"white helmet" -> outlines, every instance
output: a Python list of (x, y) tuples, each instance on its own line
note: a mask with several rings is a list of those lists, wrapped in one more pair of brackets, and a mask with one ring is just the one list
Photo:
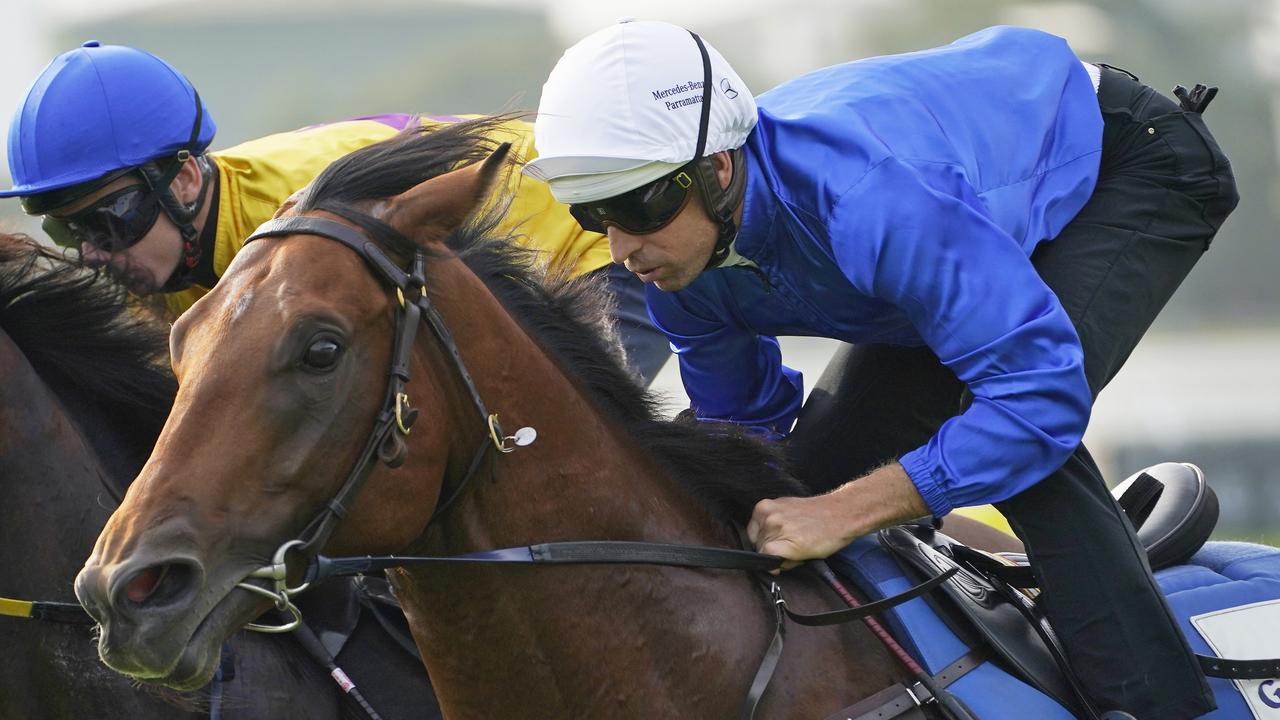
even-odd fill
[[(716, 50), (689, 31), (666, 22), (623, 20), (588, 36), (565, 51), (543, 87), (535, 128), (535, 145), (539, 156), (528, 163), (524, 173), (549, 182), (552, 193), (563, 203), (591, 202), (618, 195), (669, 173), (695, 159), (742, 146), (758, 120), (755, 101), (743, 81)], [(704, 88), (704, 78), (710, 76), (710, 89)]]

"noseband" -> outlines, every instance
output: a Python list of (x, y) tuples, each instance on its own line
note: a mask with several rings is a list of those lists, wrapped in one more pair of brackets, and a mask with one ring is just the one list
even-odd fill
[(419, 413), (411, 406), (406, 388), (410, 378), (411, 354), (420, 321), (428, 325), (447, 354), (467, 390), (488, 436), (480, 443), (465, 474), (438, 506), (426, 525), (427, 529), (450, 507), (479, 468), (491, 449), (504, 454), (536, 440), (536, 430), (526, 427), (507, 437), (496, 415), (483, 402), (453, 338), (427, 293), (425, 274), (426, 250), (416, 249), (409, 273), (400, 269), (377, 244), (352, 227), (336, 221), (315, 217), (297, 216), (270, 220), (258, 227), (244, 242), (301, 234), (312, 235), (334, 240), (357, 253), (384, 283), (394, 288), (398, 303), (395, 309), (395, 338), (385, 398), (363, 450), (342, 486), (296, 539), (287, 541), (277, 549), (270, 564), (257, 569), (246, 577), (271, 581), (274, 590), (241, 581), (236, 587), (274, 599), (278, 610), (291, 613), (293, 620), (281, 626), (249, 624), (247, 628), (261, 632), (287, 632), (297, 627), (301, 617), (290, 597), (305, 590), (309, 583), (288, 587), (286, 557), (293, 549), (308, 556), (318, 553), (340, 520), (346, 518), (350, 505), (379, 461), (396, 468), (404, 462), (407, 452), (405, 440)]

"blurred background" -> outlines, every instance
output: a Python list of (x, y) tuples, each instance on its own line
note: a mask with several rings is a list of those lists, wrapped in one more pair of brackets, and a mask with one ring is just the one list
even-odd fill
[[(1144, 466), (1166, 460), (1190, 460), (1204, 468), (1223, 505), (1216, 537), (1280, 543), (1280, 311), (1277, 150), (1280, 132), (1280, 0), (1147, 0), (1065, 1), (963, 0), (643, 0), (479, 0), (447, 2), (420, 0), (233, 0), (0, 0), (0, 117), (5, 125), (30, 81), (53, 56), (90, 39), (144, 48), (168, 60), (192, 79), (219, 125), (214, 151), (262, 135), (341, 118), (392, 112), (481, 113), (536, 108), (542, 82), (564, 48), (595, 29), (626, 15), (684, 24), (707, 38), (728, 58), (755, 94), (806, 70), (859, 58), (935, 46), (992, 24), (1033, 26), (1066, 37), (1081, 57), (1127, 68), (1158, 90), (1201, 82), (1222, 87), (1206, 119), (1235, 167), (1243, 202), (1097, 407), (1086, 440), (1113, 485)], [(783, 339), (786, 359), (814, 383), (834, 346), (826, 340)], [(0, 228), (38, 236), (38, 227), (10, 200), (0, 202)], [(657, 381), (673, 410), (687, 403), (673, 362)], [(0, 180), (8, 188), (7, 159), (0, 166)]]

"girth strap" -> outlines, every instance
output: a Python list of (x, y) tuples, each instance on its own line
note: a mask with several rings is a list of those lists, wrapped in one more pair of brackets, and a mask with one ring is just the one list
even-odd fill
[[(923, 683), (917, 682), (910, 685), (895, 684), (867, 698), (828, 717), (827, 720), (923, 720), (928, 717), (922, 708), (935, 700), (932, 693)], [(932, 677), (934, 688), (946, 688), (987, 660), (985, 654), (980, 651), (970, 651)]]

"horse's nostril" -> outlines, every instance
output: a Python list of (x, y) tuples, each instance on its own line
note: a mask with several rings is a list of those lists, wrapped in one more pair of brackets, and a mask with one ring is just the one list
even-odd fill
[(196, 569), (187, 563), (164, 563), (147, 567), (141, 570), (126, 583), (123, 589), (123, 594), (129, 603), (139, 606), (145, 605), (154, 606), (164, 605), (175, 601), (192, 589)]
[(125, 589), (125, 593), (128, 600), (134, 603), (140, 604), (146, 601), (153, 593), (164, 575), (164, 566), (157, 567), (153, 566), (143, 570), (130, 580)]

